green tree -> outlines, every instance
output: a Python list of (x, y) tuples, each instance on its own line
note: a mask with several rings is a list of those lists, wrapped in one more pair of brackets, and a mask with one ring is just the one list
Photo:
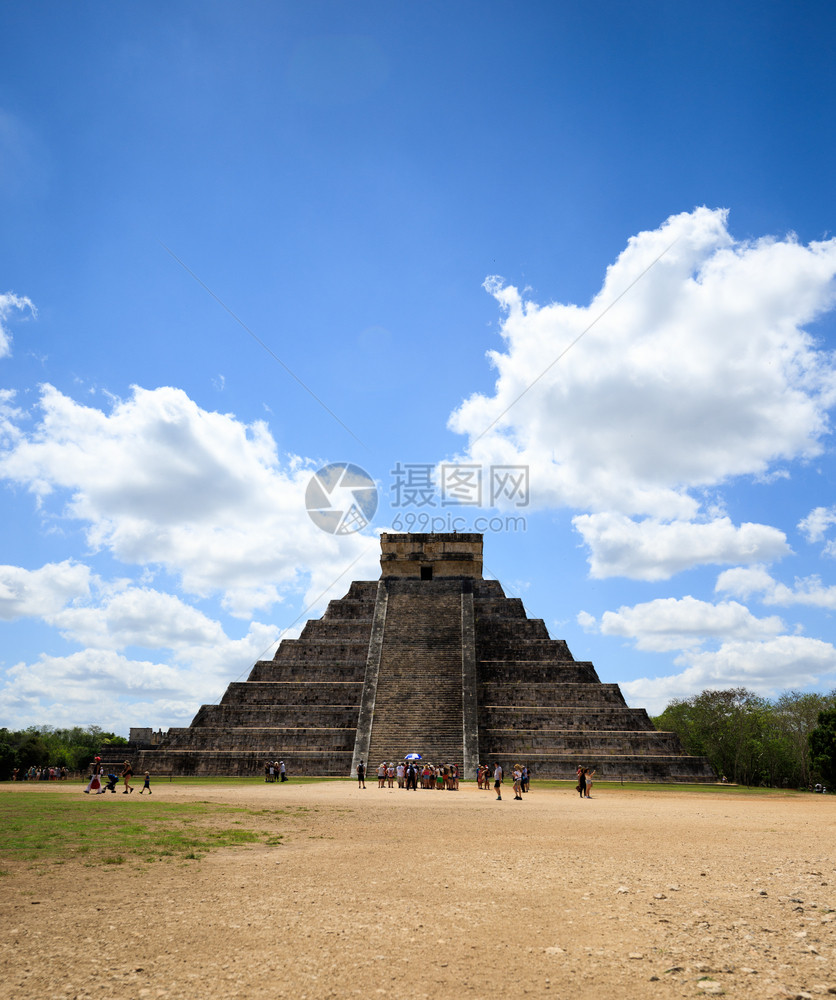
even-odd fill
[(775, 703), (775, 709), (781, 730), (792, 748), (794, 761), (787, 776), (794, 786), (806, 788), (811, 782), (811, 760), (810, 735), (817, 725), (820, 713), (829, 709), (836, 708), (836, 700), (833, 694), (827, 695), (794, 691), (783, 692)]
[(820, 713), (818, 717), (818, 724), (810, 735), (809, 742), (813, 765), (826, 783), (832, 787), (836, 784), (836, 709), (829, 709)]

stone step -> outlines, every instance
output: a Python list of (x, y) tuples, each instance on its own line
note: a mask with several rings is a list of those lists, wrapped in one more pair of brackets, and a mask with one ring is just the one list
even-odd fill
[(236, 776), (263, 775), (265, 762), (269, 760), (284, 760), (291, 781), (294, 775), (313, 775), (343, 777), (349, 774), (353, 750), (311, 750), (264, 745), (253, 749), (236, 748), (229, 750), (200, 750), (194, 749), (146, 751), (137, 756), (136, 774), (148, 769), (152, 774), (166, 772), (181, 775), (225, 775)]
[(365, 664), (368, 648), (368, 642), (353, 642), (320, 640), (313, 642), (285, 639), (280, 644), (274, 657), (276, 661), (304, 662), (313, 665), (326, 665), (336, 660), (340, 662)]
[(353, 750), (356, 730), (352, 728), (306, 727), (249, 726), (213, 728), (207, 727), (169, 730), (166, 749), (215, 750), (231, 750), (237, 748), (281, 755), (291, 749), (309, 749), (321, 751), (342, 751)]
[(221, 701), (221, 705), (234, 705), (263, 704), (269, 701), (282, 706), (305, 705), (341, 705), (355, 701), (358, 705), (362, 686), (361, 681), (327, 682), (306, 681), (294, 682), (247, 681), (231, 683)]
[[(246, 682), (263, 681), (286, 682), (301, 682), (311, 680), (313, 669), (309, 663), (276, 662), (277, 661), (257, 661)], [(315, 667), (315, 676), (318, 682), (363, 682), (366, 663), (359, 661), (349, 665), (333, 662)]]
[(563, 640), (533, 639), (494, 640), (488, 636), (483, 636), (477, 626), (476, 641), (476, 656), (478, 661), (507, 659), (514, 660), (568, 661), (573, 659), (567, 645)]
[(677, 756), (682, 754), (677, 737), (671, 733), (649, 732), (627, 732), (619, 730), (608, 732), (574, 732), (563, 730), (543, 729), (526, 730), (486, 729), (483, 735), (484, 749), (497, 751), (500, 746), (505, 753), (523, 753), (527, 752), (624, 754), (651, 753)]
[(617, 684), (584, 684), (552, 682), (542, 682), (537, 684), (512, 682), (492, 682), (484, 681), (479, 684), (479, 704), (516, 706), (537, 704), (545, 706), (575, 704), (588, 704), (591, 708), (611, 705), (627, 707)]
[(592, 664), (585, 661), (560, 661), (548, 662), (540, 660), (482, 660), (478, 665), (478, 678), (480, 682), (486, 683), (490, 682), (507, 683), (517, 682), (529, 684), (547, 681), (558, 683), (597, 684), (601, 682)]
[(356, 728), (358, 712), (356, 705), (278, 705), (274, 703), (259, 704), (202, 706), (191, 723), (191, 727), (206, 727), (210, 728), (276, 726), (290, 725), (299, 726), (335, 726)]
[(307, 622), (303, 629), (298, 641), (304, 642), (325, 643), (338, 642), (342, 643), (351, 642), (363, 643), (367, 647), (371, 632), (371, 619), (360, 621), (345, 621), (320, 619)]

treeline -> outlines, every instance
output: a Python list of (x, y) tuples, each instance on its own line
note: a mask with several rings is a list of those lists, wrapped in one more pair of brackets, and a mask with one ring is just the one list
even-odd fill
[(14, 769), (18, 768), (21, 775), (29, 767), (65, 767), (72, 771), (84, 771), (100, 748), (108, 746), (122, 746), (128, 742), (125, 738), (102, 730), (99, 726), (77, 727), (64, 729), (47, 726), (33, 726), (24, 730), (16, 731), (0, 727), (0, 780), (10, 780)]
[(822, 779), (832, 781), (833, 753), (828, 735), (836, 718), (836, 690), (827, 695), (788, 691), (773, 701), (742, 688), (725, 690), (707, 690), (687, 700), (673, 700), (653, 722), (658, 730), (673, 731), (678, 735), (687, 753), (707, 757), (719, 776), (740, 784), (779, 787), (806, 788)]

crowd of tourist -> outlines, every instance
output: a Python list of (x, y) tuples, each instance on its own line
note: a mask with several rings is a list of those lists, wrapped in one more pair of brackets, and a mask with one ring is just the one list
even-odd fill
[(279, 781), (283, 782), (288, 780), (286, 766), (284, 760), (278, 760), (274, 761), (267, 761), (264, 765), (265, 782), (272, 783)]
[[(384, 761), (377, 766), (378, 788), (392, 788), (397, 787), (402, 789), (459, 790), (460, 772), (458, 765), (450, 763), (442, 764), (404, 759), (398, 762)], [(479, 764), (477, 770), (477, 784), (479, 789), (490, 790), (492, 781), (497, 798), (501, 800), (501, 786), (503, 778), (503, 771), (500, 765)], [(516, 800), (522, 801), (522, 794), (529, 792), (530, 780), (530, 771), (527, 766), (518, 764), (513, 767), (512, 775)], [(360, 761), (357, 768), (358, 787), (365, 788), (367, 769), (366, 761)]]
[(22, 769), (15, 767), (12, 771), (12, 781), (44, 781), (67, 780), (70, 774), (69, 770), (64, 766), (46, 766), (42, 767), (30, 766), (32, 767)]
[[(399, 788), (409, 790), (425, 789), (434, 790), (459, 790), (460, 773), (458, 765), (450, 763), (438, 764), (416, 760), (404, 760), (397, 762), (381, 762), (377, 768), (378, 788), (394, 788), (396, 781)], [(357, 768), (358, 786), (364, 789), (367, 770), (365, 762), (361, 761)]]

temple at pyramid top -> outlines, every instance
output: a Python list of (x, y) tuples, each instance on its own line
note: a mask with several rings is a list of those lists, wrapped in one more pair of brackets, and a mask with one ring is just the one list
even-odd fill
[(418, 533), (400, 534), (382, 533), (381, 538), (381, 578), (408, 578), (424, 580), (454, 577), (476, 579), (482, 579), (483, 557), (483, 535), (475, 533), (454, 534), (430, 533)]
[(645, 709), (628, 707), (616, 683), (602, 683), (592, 663), (574, 659), (565, 640), (551, 638), (543, 620), (529, 617), (520, 598), (507, 597), (499, 581), (483, 579), (483, 535), (474, 533), (382, 534), (379, 580), (353, 582), (344, 597), (331, 601), (321, 618), (308, 621), (298, 638), (282, 640), (273, 658), (256, 662), (246, 681), (232, 681), (219, 704), (202, 706), (188, 728), (172, 728), (160, 740), (143, 740), (136, 729), (134, 769), (204, 774), (255, 774), (269, 761), (283, 760), (290, 774), (350, 775), (362, 760), (372, 767), (418, 752), (427, 761), (456, 764), (469, 779), (480, 764), (527, 764), (535, 777), (572, 779), (579, 764), (596, 768), (599, 777), (635, 781), (713, 781), (714, 775), (706, 759), (686, 755), (674, 733), (657, 732)]

